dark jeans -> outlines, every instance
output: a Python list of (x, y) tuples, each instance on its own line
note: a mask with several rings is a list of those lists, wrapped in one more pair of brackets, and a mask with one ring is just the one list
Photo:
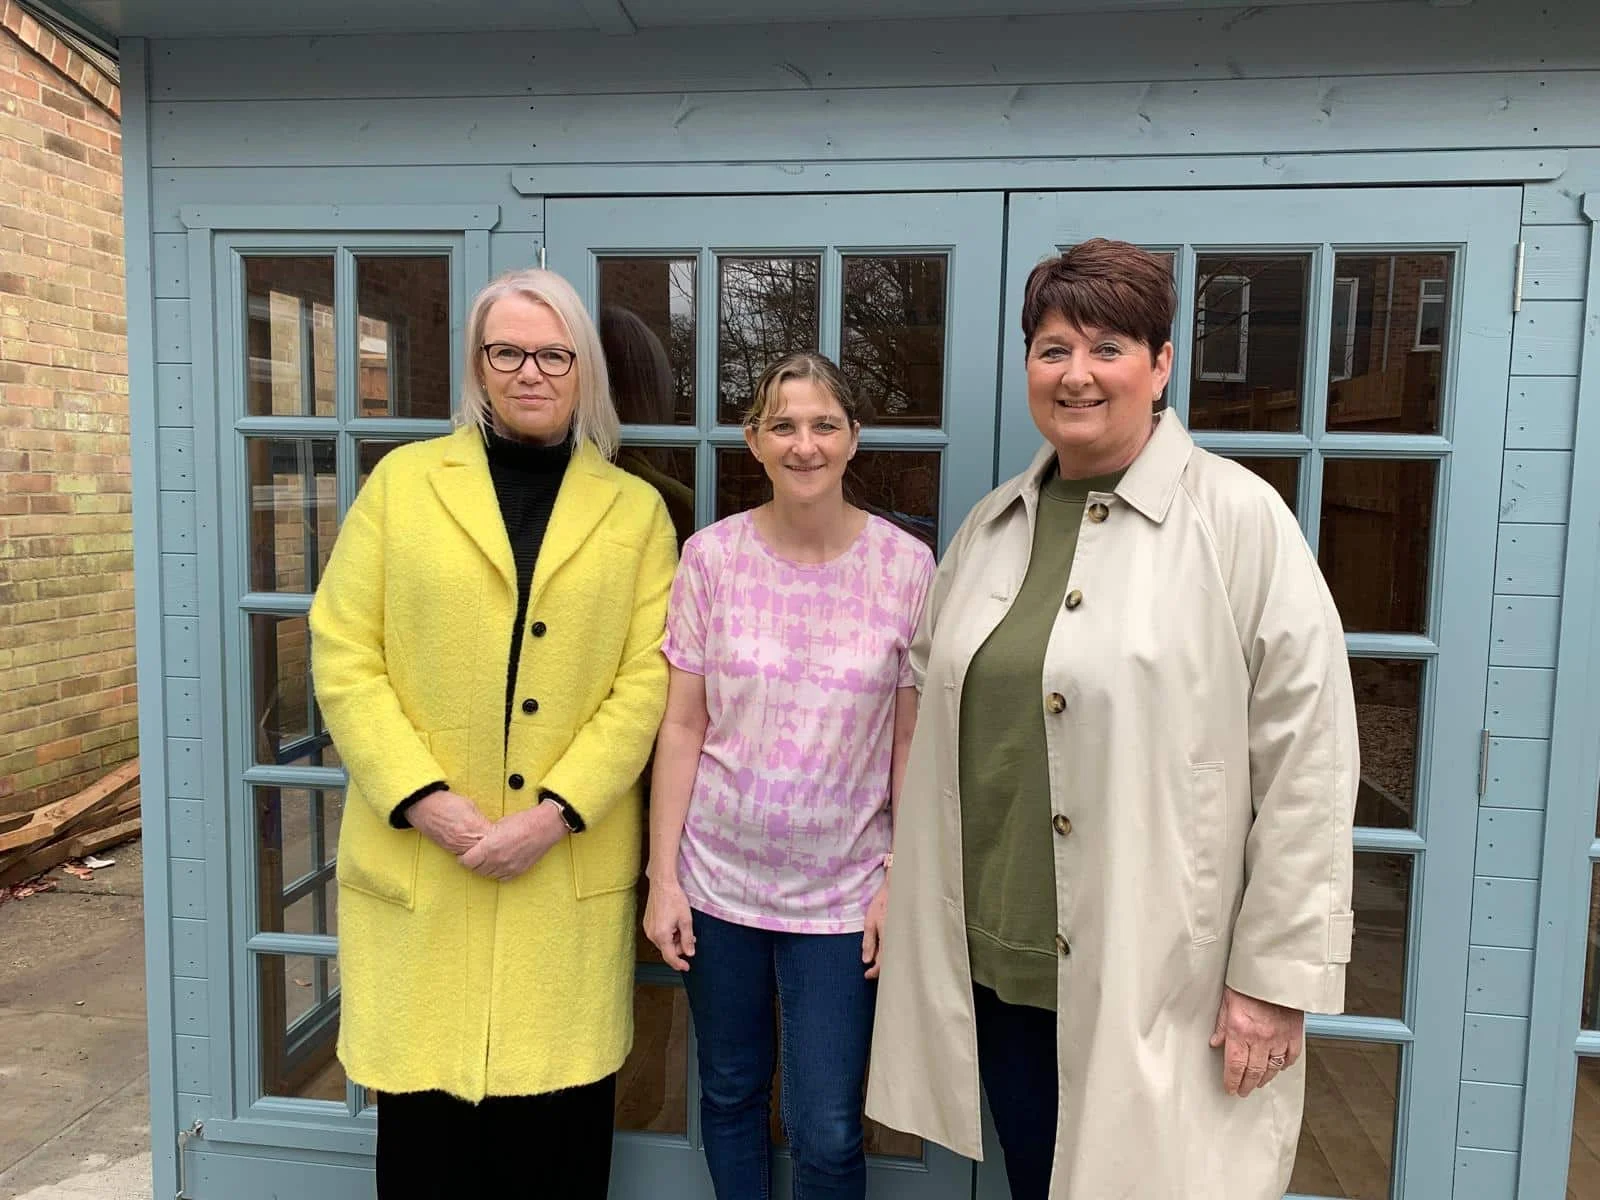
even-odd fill
[(476, 1105), (439, 1091), (383, 1094), (378, 1101), (377, 1188), (378, 1200), (456, 1200), (472, 1196), (529, 1200), (606, 1200), (609, 1185), (616, 1076), (588, 1085), (541, 1095), (490, 1097)]
[(973, 985), (980, 1074), (1002, 1148), (1012, 1200), (1047, 1200), (1055, 1145), (1058, 1108), (1058, 1082), (1056, 1012), (1031, 1006), (1007, 1004), (991, 988)]
[(782, 1117), (794, 1162), (794, 1200), (863, 1199), (867, 1188), (861, 1109), (876, 985), (864, 978), (860, 933), (833, 935), (776, 933), (732, 924), (696, 911), (693, 915), (696, 950), (685, 983), (698, 1041), (702, 1138), (718, 1200), (767, 1200), (771, 1196), (769, 1120), (771, 1083), (775, 1056), (774, 1000), (780, 1013)]

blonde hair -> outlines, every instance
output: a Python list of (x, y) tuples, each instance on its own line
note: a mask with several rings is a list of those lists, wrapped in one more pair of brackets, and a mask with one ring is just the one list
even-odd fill
[(744, 425), (754, 429), (774, 410), (783, 383), (793, 380), (809, 380), (831, 395), (845, 413), (848, 422), (853, 427), (860, 422), (859, 406), (853, 390), (839, 367), (826, 356), (814, 351), (801, 351), (788, 354), (768, 366), (757, 381), (751, 403), (744, 416)]
[(504, 273), (485, 286), (473, 300), (466, 323), (465, 359), (466, 364), (456, 424), (490, 428), (493, 409), (482, 381), (484, 368), (482, 345), (487, 316), (494, 302), (511, 295), (519, 295), (548, 307), (563, 325), (576, 350), (577, 392), (570, 433), (574, 441), (588, 440), (607, 459), (615, 458), (620, 438), (620, 424), (611, 393), (605, 359), (594, 323), (572, 284), (554, 272), (533, 267)]

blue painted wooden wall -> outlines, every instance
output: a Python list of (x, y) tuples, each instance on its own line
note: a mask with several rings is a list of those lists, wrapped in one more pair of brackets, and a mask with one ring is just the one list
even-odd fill
[[(1304, 182), (1525, 181), (1526, 301), (1517, 321), (1502, 478), (1482, 482), (1501, 494), (1487, 727), (1495, 733), (1479, 826), (1455, 1197), (1494, 1200), (1514, 1196), (1530, 1030), (1534, 946), (1568, 499), (1574, 472), (1600, 468), (1572, 462), (1588, 236), (1579, 197), (1600, 187), (1600, 56), (1587, 0), (1482, 0), (1462, 8), (1404, 2), (988, 21), (684, 30), (621, 38), (576, 34), (129, 43), (124, 58), (141, 712), (150, 848), (149, 933), (152, 1052), (157, 1194), (175, 1193), (174, 1137), (193, 1121), (229, 1111), (234, 1052), (229, 1039), (228, 828), (214, 798), (223, 779), (217, 495), (209, 259), (181, 210), (222, 204), (499, 204), (488, 256), (494, 271), (536, 260), (546, 191), (1255, 186)], [(191, 1173), (221, 1181), (234, 1154), (287, 1163), (336, 1151), (338, 1139), (304, 1131), (301, 1152), (214, 1146), (191, 1158)], [(284, 1164), (272, 1181), (291, 1187), (304, 1169)]]

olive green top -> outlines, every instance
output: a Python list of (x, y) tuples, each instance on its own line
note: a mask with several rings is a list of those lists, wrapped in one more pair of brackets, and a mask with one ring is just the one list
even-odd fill
[(1056, 1010), (1056, 902), (1050, 777), (1047, 760), (1043, 676), (1047, 645), (1066, 594), (1087, 497), (1091, 491), (1112, 492), (1122, 475), (1063, 481), (1053, 465), (1041, 488), (1028, 568), (1010, 610), (972, 658), (963, 685), (959, 729), (959, 778), (967, 935), (974, 982), (992, 989), (1006, 1002)]

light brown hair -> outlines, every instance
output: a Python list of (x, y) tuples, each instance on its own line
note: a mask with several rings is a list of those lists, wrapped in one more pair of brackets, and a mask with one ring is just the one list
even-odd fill
[(744, 425), (756, 429), (778, 402), (782, 384), (792, 380), (809, 380), (831, 395), (843, 410), (852, 428), (859, 423), (859, 406), (850, 384), (837, 365), (824, 355), (814, 351), (802, 351), (789, 354), (768, 366), (757, 381), (751, 403), (745, 414)]

